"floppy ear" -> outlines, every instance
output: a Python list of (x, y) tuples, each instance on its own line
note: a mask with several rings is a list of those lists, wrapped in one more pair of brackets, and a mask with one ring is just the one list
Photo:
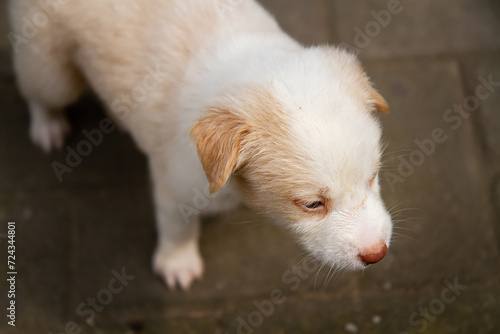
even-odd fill
[(385, 99), (373, 88), (371, 88), (370, 91), (370, 102), (374, 107), (374, 109), (378, 112), (382, 114), (388, 114), (390, 113), (388, 105)]
[(195, 143), (203, 167), (209, 182), (209, 188), (211, 194), (215, 193), (221, 189), (237, 166), (237, 162), (244, 138), (249, 132), (249, 127), (243, 120), (226, 109), (216, 108), (210, 108), (206, 114), (198, 119), (191, 130), (191, 136)]

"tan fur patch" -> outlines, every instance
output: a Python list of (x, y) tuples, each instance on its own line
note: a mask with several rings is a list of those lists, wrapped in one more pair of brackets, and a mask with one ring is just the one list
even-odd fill
[(239, 88), (226, 92), (225, 97), (215, 102), (215, 106), (208, 109), (205, 115), (198, 120), (191, 130), (191, 136), (196, 144), (199, 156), (210, 184), (210, 192), (215, 193), (226, 183), (233, 171), (245, 164), (253, 155), (247, 153), (249, 147), (259, 146), (259, 140), (265, 140), (266, 133), (269, 137), (268, 127), (272, 127), (275, 134), (280, 129), (279, 112), (276, 102), (267, 90), (258, 88)]
[(371, 102), (372, 102), (374, 106), (376, 111), (382, 114), (389, 114), (389, 109), (388, 105), (386, 101), (375, 89), (371, 88)]
[(210, 193), (215, 193), (224, 185), (236, 166), (238, 156), (241, 148), (241, 144), (244, 138), (249, 132), (248, 127), (243, 121), (233, 114), (227, 109), (210, 109), (205, 116), (200, 119), (191, 130), (191, 135), (196, 143), (199, 156), (210, 185)]

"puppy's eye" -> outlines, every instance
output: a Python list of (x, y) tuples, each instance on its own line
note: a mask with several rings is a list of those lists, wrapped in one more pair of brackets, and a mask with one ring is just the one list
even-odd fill
[(369, 182), (370, 187), (372, 187), (374, 182), (377, 177), (378, 173), (378, 171), (376, 171), (373, 175)]
[(306, 209), (311, 210), (315, 210), (324, 208), (324, 203), (321, 201), (314, 201), (316, 202), (302, 203), (302, 204)]
[(329, 199), (325, 198), (321, 196), (312, 196), (309, 198), (305, 198), (294, 200), (293, 202), (298, 208), (307, 213), (314, 214), (319, 214), (324, 215), (328, 213)]

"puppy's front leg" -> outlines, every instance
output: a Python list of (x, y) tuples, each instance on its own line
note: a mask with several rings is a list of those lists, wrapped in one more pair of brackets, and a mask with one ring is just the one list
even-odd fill
[(185, 221), (177, 208), (178, 203), (171, 197), (167, 188), (162, 184), (155, 181), (155, 197), (157, 217), (158, 243), (154, 256), (153, 265), (155, 272), (161, 276), (169, 287), (175, 289), (177, 285), (186, 291), (195, 279), (201, 278), (203, 271), (203, 263), (199, 251), (198, 240), (199, 238), (200, 222), (198, 217), (191, 217), (189, 222)]

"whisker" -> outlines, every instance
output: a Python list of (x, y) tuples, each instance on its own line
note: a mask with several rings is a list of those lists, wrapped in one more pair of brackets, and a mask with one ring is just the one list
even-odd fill
[(382, 148), (383, 154), (382, 153), (382, 158), (389, 155), (392, 155), (399, 152), (409, 152), (413, 151), (412, 149), (408, 148), (404, 148), (404, 145), (406, 144), (402, 144), (390, 150), (387, 150), (387, 149), (389, 145), (388, 143), (385, 143)]
[[(411, 208), (404, 208), (406, 209), (401, 209), (391, 212), (389, 212), (392, 217), (397, 218), (404, 213), (406, 213), (410, 211), (420, 211), (419, 209)], [(417, 217), (410, 217), (413, 219), (420, 219)], [(409, 216), (408, 219), (410, 218)]]
[(411, 240), (416, 242), (419, 240), (408, 235), (397, 233), (393, 233), (391, 240), (391, 244), (392, 243), (398, 240), (398, 238), (402, 238), (403, 237)]
[(292, 271), (295, 271), (296, 268), (300, 266), (301, 266), (301, 264), (305, 263), (310, 259), (314, 259), (311, 254), (307, 254), (308, 252), (308, 251), (306, 251), (299, 255), (300, 256), (304, 255), (302, 259), (295, 264), (292, 268)]
[(399, 202), (393, 203), (389, 205), (387, 205), (387, 210), (390, 211), (391, 211), (402, 205), (403, 205), (409, 202), (410, 201), (403, 201)]
[(393, 229), (393, 231), (400, 231), (411, 232), (415, 234), (419, 234), (414, 230), (409, 228), (398, 226), (394, 226)]
[(322, 264), (318, 270), (318, 271), (315, 277), (314, 289), (316, 292), (317, 282), (318, 276), (322, 269), (325, 265), (327, 261), (328, 260), (323, 260)]
[(327, 277), (327, 280), (324, 289), (325, 287), (325, 291), (330, 285), (332, 281), (334, 281), (340, 277), (343, 273), (340, 267), (336, 267), (334, 270), (334, 271), (329, 279)]
[(328, 280), (330, 276), (331, 271), (333, 270), (335, 266), (334, 265), (330, 265), (330, 268), (325, 279), (325, 281), (323, 285), (323, 289), (325, 292), (326, 288), (326, 285)]
[(408, 222), (412, 222), (420, 220), (420, 218), (418, 217), (405, 217), (407, 218), (398, 219), (394, 219), (392, 220), (394, 224), (395, 223)]

